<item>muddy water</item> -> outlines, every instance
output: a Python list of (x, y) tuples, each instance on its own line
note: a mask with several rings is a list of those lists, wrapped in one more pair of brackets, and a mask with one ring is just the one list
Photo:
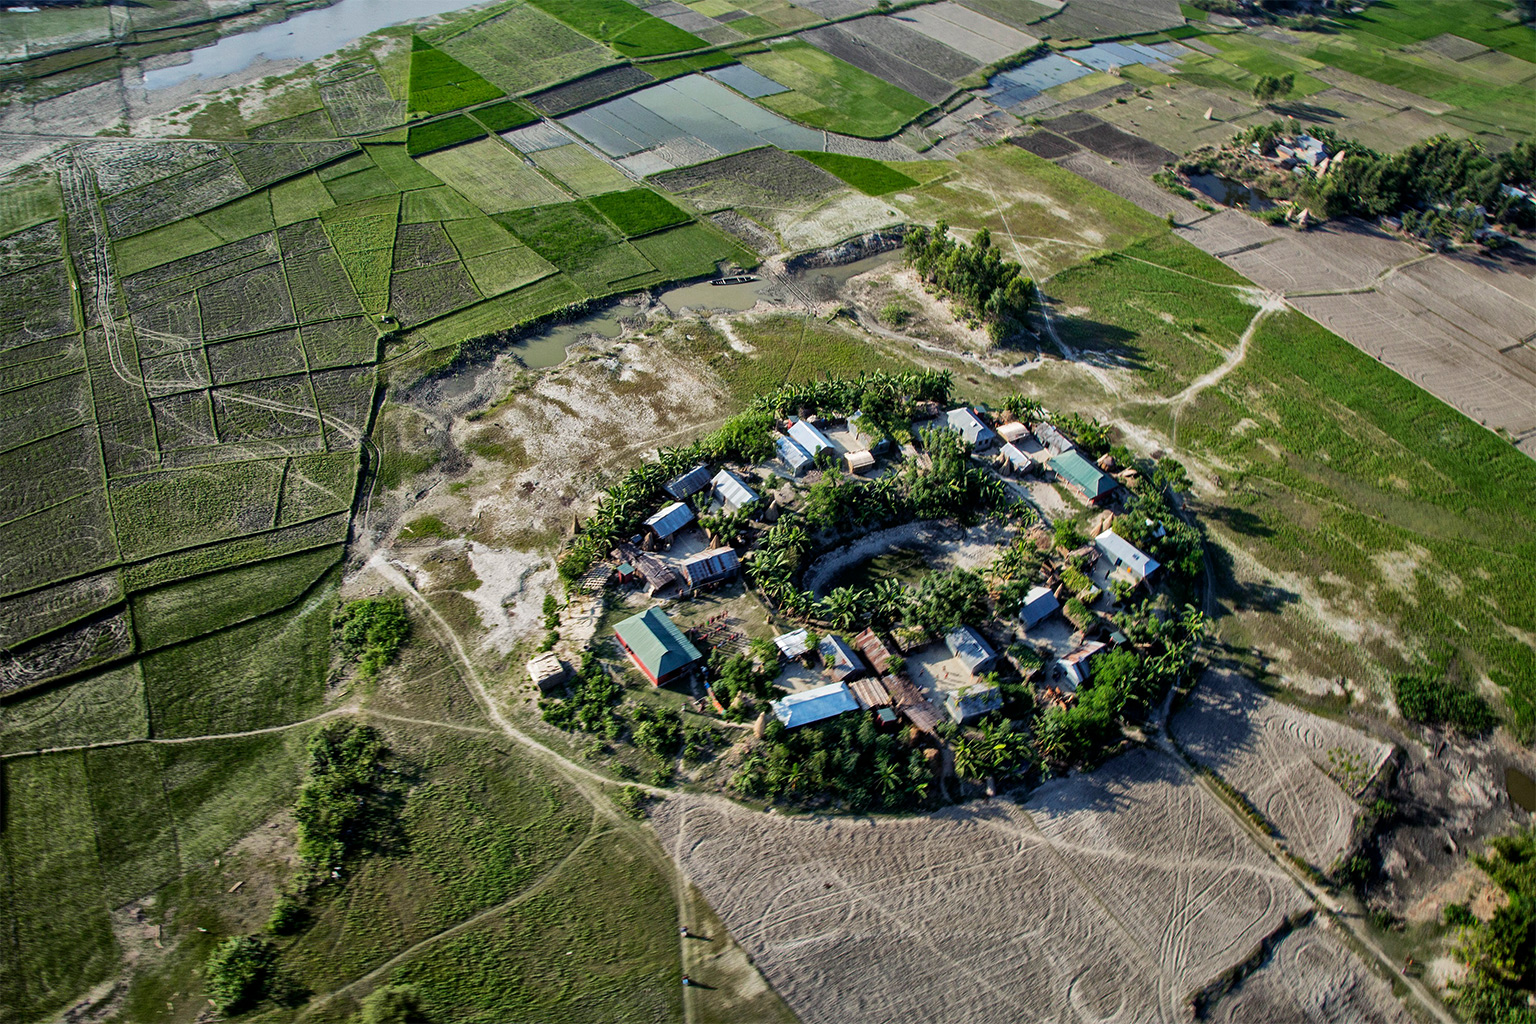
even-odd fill
[(469, 7), (480, 0), (343, 0), (329, 7), (305, 12), (278, 23), (223, 38), (211, 46), (193, 51), (190, 62), (144, 73), (145, 88), (152, 91), (177, 85), (194, 77), (217, 78), (243, 70), (264, 55), (267, 59), (310, 61), (339, 50), (372, 31), (407, 21)]
[(1190, 184), (1198, 191), (1214, 201), (1225, 205), (1249, 208), (1255, 210), (1264, 210), (1270, 208), (1273, 204), (1241, 183), (1221, 176), (1210, 174), (1190, 175)]
[(762, 292), (774, 284), (771, 280), (760, 278), (755, 281), (738, 284), (716, 286), (704, 281), (668, 289), (659, 294), (660, 302), (675, 315), (683, 309), (705, 309), (738, 312), (750, 309), (757, 301)]
[(579, 319), (552, 325), (528, 336), (514, 344), (511, 350), (528, 368), (540, 368), (558, 365), (565, 360), (567, 347), (592, 334), (607, 338), (617, 337), (621, 332), (620, 316), (634, 314), (634, 309), (615, 305), (609, 309), (588, 315)]
[(1536, 814), (1536, 780), (1517, 768), (1507, 767), (1505, 774), (1506, 788), (1512, 803), (1527, 812)]

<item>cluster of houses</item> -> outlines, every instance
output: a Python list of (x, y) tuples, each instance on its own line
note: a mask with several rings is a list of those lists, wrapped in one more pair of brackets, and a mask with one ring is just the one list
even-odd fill
[(1332, 165), (1343, 161), (1345, 154), (1334, 154), (1325, 143), (1307, 134), (1300, 134), (1293, 137), (1285, 136), (1277, 137), (1263, 144), (1255, 142), (1250, 145), (1250, 151), (1273, 165), (1285, 170), (1311, 168), (1321, 176), (1326, 174)]
[(1028, 476), (1048, 470), (1090, 506), (1104, 506), (1115, 494), (1121, 484), (1106, 471), (1113, 464), (1107, 455), (1095, 463), (1054, 426), (1044, 420), (1031, 427), (1019, 421), (1003, 422), (992, 428), (973, 409), (961, 407), (946, 413), (948, 425), (965, 439), (974, 453), (984, 456), (995, 453), (995, 466), (1002, 475)]

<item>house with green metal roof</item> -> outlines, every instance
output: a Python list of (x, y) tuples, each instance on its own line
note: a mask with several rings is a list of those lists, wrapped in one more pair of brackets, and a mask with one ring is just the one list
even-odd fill
[(1059, 478), (1090, 504), (1097, 505), (1103, 503), (1118, 486), (1117, 482), (1098, 468), (1075, 449), (1053, 456), (1048, 462)]
[(655, 685), (661, 685), (681, 675), (701, 659), (702, 655), (664, 611), (654, 607), (620, 622), (615, 626), (615, 634), (620, 644), (639, 670)]

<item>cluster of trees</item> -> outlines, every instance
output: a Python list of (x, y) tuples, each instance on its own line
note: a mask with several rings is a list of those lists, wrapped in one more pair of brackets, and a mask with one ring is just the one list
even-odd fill
[(935, 774), (923, 749), (912, 746), (896, 735), (880, 732), (868, 716), (845, 716), (788, 730), (778, 721), (769, 722), (763, 740), (744, 759), (731, 785), (746, 796), (806, 804), (825, 798), (841, 801), (850, 811), (894, 811), (925, 806), (930, 802)]
[(1139, 607), (1115, 617), (1116, 624), (1129, 640), (1124, 646), (1102, 653), (1093, 660), (1091, 681), (1078, 690), (1078, 701), (1069, 707), (1053, 706), (1035, 720), (1036, 747), (1045, 759), (1060, 766), (1093, 762), (1120, 738), (1120, 722), (1140, 722), (1153, 702), (1188, 675), (1207, 625), (1203, 614), (1190, 605), (1177, 615), (1158, 614), (1147, 602)]
[(960, 778), (970, 780), (1005, 777), (1015, 775), (1036, 764), (1038, 760), (1026, 734), (1021, 720), (1010, 720), (995, 713), (982, 722), (980, 730), (966, 733), (954, 729), (951, 745), (954, 757), (954, 771)]
[(365, 679), (372, 679), (393, 659), (410, 634), (410, 622), (405, 612), (403, 598), (396, 596), (362, 599), (345, 604), (333, 617), (333, 626), (344, 657), (359, 664), (359, 674)]
[(1448, 677), (1445, 665), (1416, 672), (1393, 675), (1391, 683), (1395, 701), (1401, 714), (1408, 720), (1428, 725), (1453, 727), (1468, 735), (1482, 735), (1498, 724), (1498, 717), (1489, 702), (1464, 683)]
[(1111, 450), (1110, 432), (1108, 426), (1095, 419), (1073, 412), (1053, 414), (1050, 418), (1051, 423), (1092, 457), (1096, 459)]
[(215, 949), (205, 964), (205, 992), (221, 1014), (230, 1015), (242, 1012), (254, 1006), (269, 995), (277, 976), (276, 966), (277, 950), (270, 941), (259, 936), (245, 935), (226, 938)]
[(993, 343), (1000, 342), (1025, 325), (1034, 301), (1034, 281), (1025, 275), (1017, 262), (1004, 259), (1000, 251), (992, 246), (990, 232), (984, 228), (978, 231), (971, 243), (962, 242), (950, 236), (947, 222), (940, 220), (932, 230), (916, 226), (905, 237), (905, 263), (916, 271), (924, 282), (935, 286), (968, 316), (984, 324)]
[(909, 424), (911, 407), (917, 401), (946, 399), (953, 384), (949, 372), (891, 373), (866, 373), (854, 378), (829, 378), (787, 385), (757, 397), (748, 410), (728, 420), (713, 433), (688, 445), (661, 449), (657, 460), (635, 467), (600, 497), (598, 506), (558, 565), (564, 579), (577, 580), (618, 541), (633, 535), (646, 516), (667, 496), (664, 484), (701, 462), (720, 461), (759, 462), (774, 456), (773, 428), (778, 418), (802, 410), (844, 415), (863, 409), (872, 429), (891, 430), (904, 413)]
[(1495, 1024), (1536, 1024), (1536, 832), (1527, 826), (1508, 836), (1493, 838), (1489, 843), (1492, 854), (1473, 856), (1473, 861), (1509, 896), (1506, 904), (1495, 910), (1490, 921), (1482, 923), (1463, 906), (1455, 905), (1460, 915), (1447, 908), (1447, 923), (1461, 927), (1461, 933), (1455, 956), (1468, 967), (1467, 975), (1456, 987), (1454, 1002), (1468, 1019)]
[[(1345, 158), (1334, 161), (1325, 177), (1306, 177), (1298, 182), (1301, 200), (1317, 214), (1327, 217), (1354, 215), (1370, 217), (1428, 211), (1465, 205), (1484, 207), (1491, 221), (1509, 223), (1526, 229), (1536, 227), (1536, 209), (1530, 202), (1502, 191), (1504, 185), (1529, 187), (1536, 178), (1536, 142), (1522, 139), (1506, 152), (1491, 156), (1476, 141), (1438, 136), (1416, 143), (1395, 154), (1382, 154), (1316, 125), (1306, 130)], [(1247, 129), (1240, 137), (1243, 142), (1265, 144), (1282, 135), (1292, 135), (1301, 131), (1298, 123), (1277, 121)]]
[(612, 740), (622, 735), (624, 723), (617, 709), (623, 697), (623, 689), (591, 651), (584, 651), (582, 657), (582, 664), (571, 685), (571, 695), (568, 699), (542, 698), (539, 703), (543, 719), (551, 725), (564, 730), (579, 730)]
[(1289, 95), (1293, 91), (1295, 83), (1295, 77), (1293, 73), (1288, 73), (1281, 75), (1261, 75), (1253, 87), (1252, 92), (1253, 97), (1261, 103), (1266, 104)]
[(774, 693), (773, 682), (777, 675), (778, 653), (775, 647), (771, 653), (764, 651), (761, 655), (761, 668), (755, 658), (742, 654), (733, 655), (723, 651), (717, 651), (711, 656), (710, 665), (712, 671), (710, 684), (716, 699), (729, 709), (735, 706), (742, 718), (756, 710), (751, 701), (767, 701)]

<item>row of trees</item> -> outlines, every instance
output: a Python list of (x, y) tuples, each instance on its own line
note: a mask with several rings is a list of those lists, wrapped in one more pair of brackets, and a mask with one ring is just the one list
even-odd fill
[(989, 230), (981, 228), (969, 244), (950, 236), (948, 222), (940, 220), (932, 230), (920, 226), (909, 231), (905, 238), (905, 263), (916, 271), (925, 283), (935, 286), (965, 314), (983, 323), (994, 343), (1000, 342), (1026, 325), (1034, 300), (1034, 281), (1023, 274), (1019, 262), (1004, 259), (1001, 252), (993, 246)]

